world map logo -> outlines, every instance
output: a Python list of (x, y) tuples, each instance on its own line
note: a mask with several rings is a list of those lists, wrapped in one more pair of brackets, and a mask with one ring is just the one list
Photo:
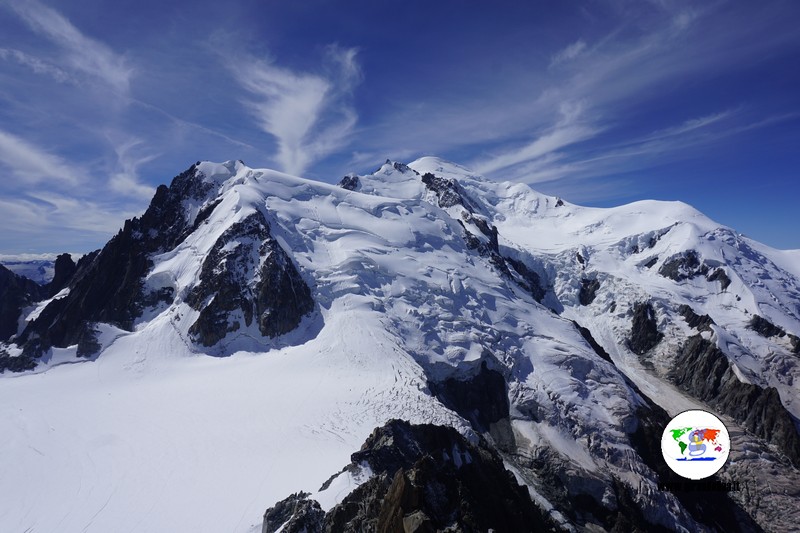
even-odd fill
[(695, 480), (707, 478), (720, 470), (727, 460), (730, 450), (730, 440), (728, 432), (721, 420), (711, 413), (701, 410), (689, 410), (681, 413), (674, 417), (664, 430), (661, 442), (662, 454), (667, 465), (676, 473), (685, 478)]

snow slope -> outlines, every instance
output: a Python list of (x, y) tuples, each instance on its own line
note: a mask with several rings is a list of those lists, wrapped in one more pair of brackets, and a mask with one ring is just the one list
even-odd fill
[[(345, 463), (373, 429), (392, 417), (451, 425), (470, 436), (469, 423), (430, 394), (427, 381), (467, 375), (487, 360), (507, 378), (515, 431), (535, 449), (553, 449), (562, 463), (605, 481), (614, 476), (647, 495), (640, 504), (660, 521), (692, 529), (693, 523), (670, 494), (656, 491), (656, 478), (628, 443), (642, 399), (629, 385), (620, 368), (651, 398), (665, 397), (670, 411), (697, 404), (647, 369), (623, 346), (629, 325), (628, 309), (640, 298), (654, 299), (666, 327), (680, 303), (689, 302), (701, 313), (708, 312), (742, 349), (736, 363), (750, 379), (778, 386), (784, 403), (797, 414), (800, 403), (789, 356), (746, 328), (747, 316), (758, 311), (789, 331), (800, 332), (795, 256), (770, 250), (717, 225), (683, 203), (641, 202), (609, 210), (582, 208), (537, 193), (523, 185), (488, 181), (455, 164), (425, 157), (407, 166), (386, 163), (353, 191), (235, 162), (198, 164), (196, 177), (212, 187), (206, 198), (184, 203), (185, 217), (191, 221), (211, 205), (214, 211), (174, 248), (156, 255), (144, 281), (147, 289), (171, 288), (173, 300), (146, 309), (131, 332), (100, 324), (101, 353), (89, 360), (75, 358), (75, 347), (52, 349), (33, 372), (0, 375), (0, 492), (9, 496), (0, 507), (0, 531), (259, 531), (264, 508), (296, 490), (314, 491)], [(226, 230), (257, 211), (266, 217), (271, 231), (311, 288), (316, 307), (294, 332), (272, 339), (261, 336), (255, 325), (232, 332), (211, 348), (198, 346), (189, 330), (199, 313), (184, 301), (199, 282), (203, 261)], [(462, 222), (460, 206), (440, 207), (418, 176), (427, 172), (457, 180), (476, 205), (475, 217), (489, 221), (499, 230), (501, 251), (524, 261), (552, 286), (545, 304), (561, 306), (562, 317), (542, 305), (465, 242), (465, 231), (480, 237), (476, 225)], [(733, 283), (729, 291), (719, 291), (702, 278), (679, 284), (656, 273), (661, 264), (687, 249), (696, 249), (709, 264), (726, 266)], [(616, 366), (597, 355), (574, 328), (570, 318), (603, 334), (597, 339), (611, 354)], [(602, 277), (603, 287), (590, 307), (576, 304), (581, 276)], [(671, 356), (665, 348), (658, 363), (666, 367)], [(660, 259), (651, 269), (641, 266), (654, 255)], [(670, 340), (686, 333), (673, 325)]]

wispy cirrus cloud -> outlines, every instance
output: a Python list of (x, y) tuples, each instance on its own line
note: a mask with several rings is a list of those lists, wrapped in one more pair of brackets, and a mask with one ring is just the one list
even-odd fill
[(574, 59), (586, 50), (587, 46), (585, 42), (579, 39), (579, 40), (569, 45), (552, 56), (550, 64), (551, 67), (570, 60)]
[(548, 163), (554, 159), (553, 154), (563, 148), (593, 137), (602, 130), (602, 128), (582, 120), (583, 107), (581, 103), (576, 104), (562, 103), (560, 110), (560, 117), (554, 126), (538, 136), (532, 141), (518, 148), (495, 155), (472, 163), (475, 170), (482, 173), (490, 173), (516, 166), (522, 163), (527, 163), (529, 167), (539, 162)]
[(699, 117), (689, 119), (678, 125), (655, 131), (644, 139), (645, 141), (678, 136), (699, 130), (730, 118), (736, 114), (737, 110), (726, 110), (724, 111), (710, 114)]
[(154, 195), (154, 187), (142, 184), (138, 173), (140, 167), (156, 158), (158, 154), (148, 152), (146, 145), (143, 140), (132, 137), (127, 137), (120, 139), (120, 134), (108, 134), (107, 136), (112, 143), (117, 157), (117, 161), (114, 169), (111, 173), (108, 182), (109, 188), (120, 195), (127, 197), (139, 198), (143, 200), (149, 200)]
[(361, 73), (356, 57), (357, 49), (332, 46), (326, 50), (326, 62), (327, 72), (319, 74), (295, 71), (277, 65), (272, 61), (250, 57), (232, 62), (232, 72), (238, 82), (250, 95), (245, 104), (263, 131), (273, 136), (277, 142), (276, 159), (283, 171), (294, 174), (301, 174), (313, 163), (345, 145), (357, 121), (357, 114), (351, 101), (353, 88), (361, 81)]
[(28, 68), (35, 73), (49, 76), (59, 83), (74, 83), (74, 81), (68, 73), (59, 67), (53, 64), (19, 50), (6, 48), (0, 48), (0, 58), (4, 60), (14, 61), (19, 64)]
[[(127, 94), (133, 71), (123, 56), (116, 53), (105, 44), (85, 35), (66, 18), (57, 11), (34, 0), (12, 0), (7, 4), (28, 26), (31, 30), (46, 38), (59, 48), (61, 65), (90, 76), (103, 82), (121, 94)], [(48, 63), (38, 58), (27, 56), (21, 56), (29, 66), (44, 65)]]
[(37, 185), (45, 182), (52, 187), (59, 187), (65, 185), (74, 186), (79, 184), (85, 180), (85, 174), (60, 157), (13, 134), (0, 130), (0, 166), (5, 166), (12, 175), (26, 185)]
[[(673, 161), (692, 157), (696, 150), (739, 134), (786, 121), (797, 119), (800, 115), (796, 113), (777, 115), (731, 127), (725, 126), (725, 120), (736, 116), (739, 110), (729, 110), (690, 119), (673, 126), (613, 144), (573, 153), (558, 152), (537, 160), (529, 161), (510, 169), (505, 178), (524, 181), (568, 197), (574, 201), (597, 200), (616, 197), (636, 183), (629, 178), (620, 177), (632, 172), (643, 170), (668, 160)], [(603, 180), (593, 180), (599, 176), (603, 176)]]
[(18, 247), (19, 251), (51, 248), (54, 244), (58, 244), (58, 250), (86, 250), (86, 241), (103, 242), (119, 228), (122, 221), (142, 212), (140, 208), (128, 205), (110, 205), (104, 202), (79, 198), (66, 194), (39, 191), (23, 197), (8, 197), (0, 196), (0, 211), (3, 215), (0, 219), (0, 230), (2, 234), (24, 236), (25, 242), (24, 247)]

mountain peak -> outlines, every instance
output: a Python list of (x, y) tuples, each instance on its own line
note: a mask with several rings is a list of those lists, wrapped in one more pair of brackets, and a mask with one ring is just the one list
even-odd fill
[[(193, 519), (188, 528), (229, 529), (301, 487), (313, 490), (352, 456), (355, 462), (319, 490), (318, 514), (344, 502), (339, 512), (357, 511), (370, 484), (396, 485), (394, 494), (422, 495), (426, 477), (484, 467), (469, 461), (454, 431), (426, 430), (407, 442), (411, 449), (429, 432), (437, 459), (455, 465), (451, 472), (428, 468), (414, 456), (399, 475), (352, 452), (390, 418), (451, 427), (471, 440), (485, 437), (489, 463), (498, 463), (497, 488), (524, 482), (536, 505), (566, 529), (632, 529), (625, 519), (635, 515), (643, 530), (711, 530), (721, 515), (735, 520), (737, 504), (775, 529), (791, 529), (800, 519), (795, 501), (800, 481), (800, 446), (793, 423), (800, 414), (800, 279), (786, 265), (797, 260), (747, 240), (680, 203), (641, 202), (609, 209), (581, 207), (538, 193), (525, 184), (489, 181), (454, 163), (427, 156), (407, 165), (390, 160), (370, 176), (350, 176), (340, 187), (234, 162), (199, 162), (158, 189), (144, 216), (129, 220), (101, 251), (83, 257), (64, 288), (47, 300), (19, 298), (8, 321), (8, 341), (0, 346), (0, 369), (41, 373), (5, 381), (0, 389), (0, 434), (9, 435), (9, 454), (21, 463), (1, 479), (21, 513), (0, 516), (0, 528), (16, 530), (34, 513), (42, 530), (81, 530), (98, 515), (97, 530), (113, 529), (121, 514), (96, 514), (107, 505), (143, 516), (142, 528), (157, 531)], [(672, 478), (658, 453), (661, 434), (671, 414), (695, 408), (715, 409), (735, 427), (729, 475), (777, 488), (755, 501), (735, 500), (724, 493), (698, 499), (658, 489)], [(124, 469), (106, 469), (92, 494), (72, 496), (77, 472), (53, 467), (31, 497), (12, 491), (41, 469), (42, 456), (59, 465), (84, 455), (87, 442), (120, 465), (140, 448), (155, 463), (129, 477)], [(226, 497), (181, 483), (201, 471), (212, 472), (229, 491)], [(391, 450), (415, 432), (396, 425), (378, 434), (377, 450)], [(161, 482), (166, 467), (174, 474), (157, 498), (171, 503), (190, 496), (193, 505), (158, 505), (142, 487)], [(48, 513), (50, 504), (66, 496), (71, 515)], [(128, 423), (147, 419), (148, 431), (130, 431)], [(253, 465), (267, 465), (269, 472), (253, 473)], [(252, 502), (244, 520), (241, 502)], [(181, 516), (191, 506), (199, 515)], [(180, 457), (192, 449), (192, 462)]]

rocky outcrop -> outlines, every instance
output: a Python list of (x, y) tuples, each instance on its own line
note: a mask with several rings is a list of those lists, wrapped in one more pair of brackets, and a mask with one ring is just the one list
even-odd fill
[(182, 204), (186, 201), (203, 199), (213, 186), (196, 176), (196, 168), (195, 164), (186, 171), (175, 177), (169, 187), (162, 185), (158, 187), (149, 207), (143, 215), (126, 221), (123, 227), (105, 246), (102, 250), (81, 259), (70, 283), (71, 289), (67, 297), (52, 301), (23, 332), (20, 340), (26, 353), (36, 358), (53, 346), (64, 347), (78, 343), (89, 324), (97, 322), (109, 323), (125, 330), (131, 330), (135, 319), (140, 315), (144, 307), (142, 279), (152, 265), (149, 256), (173, 248), (193, 229)]
[[(163, 288), (151, 293), (144, 290), (143, 279), (152, 266), (151, 256), (173, 249), (210, 216), (219, 202), (206, 202), (215, 185), (203, 177), (195, 165), (174, 178), (170, 186), (159, 186), (146, 212), (139, 218), (130, 219), (102, 250), (83, 257), (73, 269), (62, 255), (59, 283), (67, 282), (71, 290), (66, 297), (51, 302), (21, 334), (19, 342), (27, 356), (36, 359), (52, 346), (63, 347), (78, 344), (81, 355), (88, 356), (101, 346), (93, 340), (94, 323), (107, 323), (129, 331), (144, 308), (173, 299), (172, 288)], [(269, 234), (269, 228), (261, 214), (256, 218), (242, 222), (229, 229), (204, 262), (199, 286), (188, 295), (187, 301), (202, 313), (191, 329), (203, 345), (214, 344), (227, 332), (238, 327), (234, 320), (229, 325), (227, 312), (240, 308), (245, 324), (255, 319), (262, 334), (271, 337), (290, 331), (313, 306), (309, 289), (302, 280), (286, 254)], [(206, 203), (193, 218), (186, 202), (198, 204)], [(243, 272), (257, 268), (253, 278), (242, 277)], [(222, 250), (226, 242), (234, 248)]]
[(773, 324), (766, 319), (758, 315), (754, 315), (751, 320), (748, 326), (751, 329), (755, 331), (764, 337), (784, 337), (786, 334), (785, 330)]
[[(412, 425), (405, 421), (393, 420), (372, 433), (360, 450), (351, 456), (351, 468), (367, 464), (374, 475), (354, 490), (320, 520), (313, 523), (305, 521), (298, 528), (296, 515), (319, 517), (318, 513), (308, 511), (316, 502), (298, 500), (284, 501), (266, 511), (263, 532), (272, 532), (283, 526), (281, 532), (317, 531), (338, 532), (376, 531), (381, 532), (487, 531), (510, 531), (519, 532), (556, 530), (555, 524), (532, 502), (527, 489), (519, 485), (513, 475), (505, 469), (502, 458), (482, 439), (473, 445), (452, 428), (432, 425)], [(287, 507), (300, 510), (287, 518)]]
[(634, 305), (631, 333), (628, 342), (628, 347), (635, 353), (639, 355), (643, 355), (658, 344), (664, 335), (658, 331), (655, 311), (651, 303), (646, 303), (638, 303)]
[(444, 208), (448, 208), (456, 205), (460, 205), (466, 208), (471, 212), (474, 212), (473, 204), (467, 199), (466, 195), (456, 180), (438, 177), (431, 173), (424, 173), (421, 178), (424, 185), (436, 195), (439, 207)]
[(338, 184), (338, 186), (344, 189), (352, 191), (356, 191), (360, 189), (361, 185), (359, 178), (355, 175), (348, 175), (343, 177)]
[(694, 396), (706, 402), (737, 420), (743, 428), (777, 446), (795, 465), (800, 467), (800, 437), (792, 415), (783, 407), (777, 390), (772, 387), (762, 388), (755, 385), (741, 382), (736, 376), (725, 354), (713, 344), (699, 335), (695, 335), (687, 340), (680, 350), (675, 360), (674, 366), (668, 377), (679, 386)]
[[(701, 261), (697, 252), (693, 250), (688, 250), (682, 254), (672, 258), (664, 263), (659, 270), (659, 274), (678, 282), (700, 276), (704, 276), (708, 282), (712, 282), (719, 281), (721, 290), (724, 291), (730, 286), (731, 280), (723, 267), (718, 267), (712, 271), (710, 267), (703, 261)], [(648, 268), (656, 263), (651, 259), (652, 263), (644, 264)]]
[(706, 275), (709, 270), (708, 266), (701, 262), (696, 251), (689, 250), (684, 253), (665, 262), (659, 270), (659, 274), (678, 282), (683, 280), (690, 279), (699, 275)]
[(581, 287), (579, 293), (579, 304), (585, 306), (590, 305), (596, 297), (597, 290), (600, 288), (600, 283), (596, 278), (590, 279), (583, 278), (581, 281)]
[(800, 337), (796, 336), (792, 334), (788, 334), (791, 344), (793, 353), (798, 354), (800, 354)]
[(613, 362), (610, 356), (607, 352), (595, 339), (588, 328), (582, 326), (576, 322), (572, 321), (576, 328), (584, 339), (599, 357), (613, 364)]
[(792, 333), (788, 333), (782, 328), (773, 324), (766, 319), (758, 315), (754, 315), (749, 323), (748, 327), (758, 333), (762, 336), (767, 338), (772, 337), (777, 337), (781, 338), (785, 336), (789, 339), (792, 353), (796, 354), (800, 354), (800, 338)]
[[(313, 301), (309, 287), (305, 283), (287, 255), (270, 233), (269, 225), (261, 212), (255, 212), (242, 220), (230, 226), (217, 241), (204, 261), (200, 275), (200, 283), (192, 289), (186, 299), (188, 304), (200, 311), (200, 315), (189, 331), (205, 346), (213, 346), (229, 333), (251, 325), (255, 317), (260, 333), (271, 338), (291, 331), (299, 324), (303, 316), (313, 310)], [(241, 323), (233, 311), (241, 311)], [(254, 279), (258, 280), (253, 286), (249, 281)]]
[(44, 287), (48, 297), (52, 297), (68, 285), (72, 279), (78, 267), (74, 262), (70, 254), (65, 253), (57, 256), (54, 266), (54, 276), (51, 282)]
[(441, 381), (429, 381), (428, 386), (432, 394), (446, 406), (468, 420), (478, 432), (488, 432), (491, 425), (509, 416), (509, 403), (505, 379), (500, 372), (488, 368), (486, 361), (483, 361), (477, 372), (469, 376), (452, 377)]
[(527, 267), (527, 265), (521, 261), (506, 256), (505, 260), (519, 275), (521, 279), (519, 282), (523, 289), (529, 292), (537, 302), (542, 303), (546, 294), (546, 290), (542, 285), (541, 278), (538, 273)]
[(707, 280), (711, 282), (715, 281), (719, 281), (720, 283), (721, 290), (724, 291), (730, 286), (731, 280), (728, 276), (724, 269), (720, 267), (712, 272), (707, 276)]
[(23, 276), (19, 276), (0, 264), (0, 342), (9, 340), (17, 331), (21, 312), (23, 308), (45, 297), (45, 291), (36, 283)]
[(322, 533), (324, 529), (325, 512), (321, 508), (318, 502), (308, 499), (309, 493), (301, 492), (290, 495), (267, 510), (263, 518), (262, 533), (274, 533), (280, 529), (283, 532)]
[(685, 320), (688, 326), (699, 331), (711, 331), (711, 325), (716, 325), (709, 315), (699, 315), (695, 313), (691, 306), (682, 303), (678, 310), (680, 314)]

